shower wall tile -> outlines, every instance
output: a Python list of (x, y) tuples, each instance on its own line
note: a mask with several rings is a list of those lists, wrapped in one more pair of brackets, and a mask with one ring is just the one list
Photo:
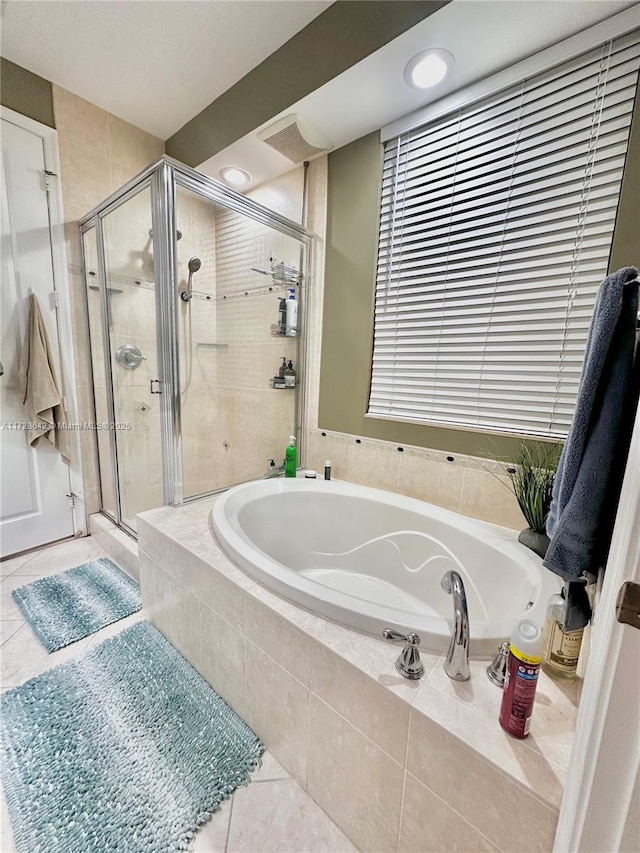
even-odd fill
[(54, 87), (56, 126), (60, 140), (69, 141), (102, 157), (110, 159), (108, 123), (108, 113), (99, 107), (60, 87)]
[(332, 477), (339, 479), (348, 480), (348, 459), (349, 443), (346, 439), (340, 440), (327, 432), (323, 435), (321, 431), (315, 430), (307, 430), (305, 435), (306, 441), (304, 447), (304, 467), (315, 470), (319, 473), (324, 471), (325, 461), (330, 460)]
[(348, 475), (350, 481), (366, 486), (383, 489), (395, 492), (398, 486), (399, 460), (400, 455), (397, 451), (380, 454), (378, 450), (374, 445), (353, 443), (349, 448), (348, 455)]
[(462, 493), (464, 473), (463, 468), (454, 466), (449, 463), (425, 458), (416, 451), (404, 452), (400, 455), (398, 491), (408, 496), (427, 501), (457, 512), (461, 510)]
[(85, 213), (84, 209), (73, 205), (64, 203), (64, 226), (65, 242), (67, 257), (67, 261), (69, 268), (78, 273), (81, 273), (82, 263), (82, 257), (80, 232), (77, 226), (77, 220)]
[(457, 456), (450, 463), (446, 453), (413, 446), (404, 446), (401, 454), (396, 444), (316, 429), (307, 429), (305, 466), (322, 472), (325, 458), (332, 461), (332, 475), (337, 478), (406, 495), (511, 529), (520, 530), (526, 525), (514, 495), (509, 487), (504, 465), (477, 457)]
[(60, 164), (63, 183), (63, 200), (69, 204), (88, 211), (94, 207), (110, 194), (110, 162), (108, 158), (75, 144), (71, 140), (60, 136)]
[[(89, 390), (88, 323), (85, 304), (84, 283), (81, 277), (81, 253), (77, 220), (164, 152), (164, 143), (55, 84), (53, 90), (54, 106), (60, 153), (60, 176), (64, 209), (65, 237), (68, 264), (76, 379), (78, 390), (78, 419), (82, 421), (93, 421), (93, 404)], [(88, 432), (82, 439), (83, 486), (86, 514), (91, 514), (99, 508), (99, 482), (95, 461), (96, 433)], [(97, 382), (104, 381), (101, 375)]]
[[(84, 282), (80, 274), (69, 273), (68, 277), (71, 308), (71, 320), (74, 343), (77, 342), (80, 348), (75, 354), (76, 365), (80, 365), (89, 349), (89, 338), (88, 329), (89, 325)], [(86, 384), (86, 377), (84, 382), (80, 376), (76, 376), (76, 384)]]
[(513, 493), (508, 484), (507, 476), (499, 477), (488, 471), (465, 469), (464, 476), (461, 510), (464, 514), (519, 530), (527, 526)]
[(158, 159), (164, 152), (164, 144), (161, 140), (125, 121), (111, 114), (107, 114), (110, 150), (110, 157), (113, 163), (118, 165), (129, 171), (131, 177), (141, 171), (148, 165)]

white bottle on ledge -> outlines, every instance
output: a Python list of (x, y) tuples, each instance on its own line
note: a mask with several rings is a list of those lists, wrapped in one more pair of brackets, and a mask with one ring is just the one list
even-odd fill
[(297, 336), (297, 324), (298, 304), (295, 295), (295, 289), (291, 288), (289, 291), (289, 297), (286, 303), (286, 336)]

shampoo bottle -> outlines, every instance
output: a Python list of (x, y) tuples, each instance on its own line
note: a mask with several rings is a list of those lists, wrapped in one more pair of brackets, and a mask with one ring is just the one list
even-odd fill
[(288, 289), (289, 296), (286, 302), (286, 332), (287, 336), (297, 336), (297, 320), (298, 304), (295, 297), (295, 289), (293, 288)]
[(564, 627), (566, 608), (565, 589), (561, 593), (555, 594), (549, 599), (544, 626), (543, 635), (542, 670), (553, 677), (567, 681), (573, 681), (576, 677), (579, 656), (583, 635), (583, 628), (576, 631), (566, 631)]
[(285, 478), (296, 477), (297, 471), (297, 458), (296, 437), (292, 435), (289, 438), (289, 444), (286, 449), (285, 454)]
[(539, 626), (527, 619), (519, 621), (514, 629), (511, 639), (499, 721), (502, 728), (511, 736), (522, 739), (528, 737), (542, 654), (542, 632)]

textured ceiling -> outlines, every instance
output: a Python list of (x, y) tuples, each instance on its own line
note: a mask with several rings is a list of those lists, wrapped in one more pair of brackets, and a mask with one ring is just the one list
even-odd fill
[(163, 139), (168, 137), (330, 6), (330, 0), (112, 0), (3, 0), (0, 49), (4, 57)]

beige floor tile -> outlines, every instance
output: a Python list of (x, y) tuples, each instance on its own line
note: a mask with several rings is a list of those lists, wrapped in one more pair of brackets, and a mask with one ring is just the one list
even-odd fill
[(227, 849), (228, 853), (303, 853), (310, 850), (319, 853), (355, 853), (355, 847), (302, 788), (292, 779), (284, 779), (238, 789), (234, 794)]
[(0, 621), (0, 645), (3, 645), (21, 627), (25, 624), (25, 619), (21, 620), (6, 620)]
[(267, 750), (263, 755), (261, 767), (253, 773), (251, 778), (253, 782), (262, 782), (290, 778), (288, 773)]
[(40, 552), (38, 551), (33, 551), (21, 555), (3, 560), (0, 563), (0, 578), (4, 578), (10, 575), (22, 567)]
[(26, 681), (57, 665), (80, 655), (86, 650), (89, 640), (86, 638), (49, 654), (26, 622), (3, 646), (0, 658), (1, 683), (3, 687), (12, 687), (21, 685)]
[(24, 576), (16, 576), (15, 573), (0, 581), (0, 620), (15, 620), (24, 621), (24, 616), (12, 596), (13, 590), (23, 586), (36, 578), (27, 578)]
[(214, 812), (210, 820), (198, 830), (192, 849), (192, 853), (225, 853), (233, 801), (233, 797), (222, 803), (218, 811)]
[(12, 577), (43, 577), (58, 573), (99, 557), (107, 556), (105, 552), (97, 542), (91, 537), (82, 537), (50, 546), (44, 549), (13, 573)]
[(2, 789), (0, 789), (0, 848), (3, 853), (15, 853), (16, 849), (8, 810)]

